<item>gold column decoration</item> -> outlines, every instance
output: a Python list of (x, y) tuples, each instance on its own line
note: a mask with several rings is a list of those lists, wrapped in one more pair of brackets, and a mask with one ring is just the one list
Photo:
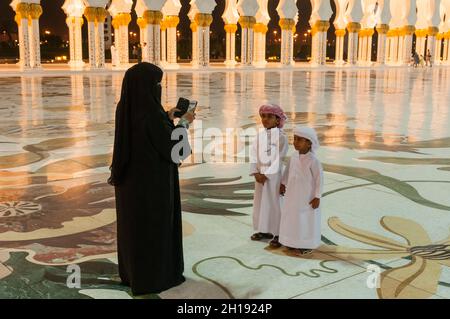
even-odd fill
[(347, 24), (347, 29), (349, 33), (358, 33), (361, 29), (361, 24), (356, 22), (351, 22)]
[(198, 26), (202, 27), (206, 27), (210, 26), (213, 20), (213, 16), (211, 14), (197, 13), (194, 19), (194, 20), (197, 25)]
[(28, 18), (30, 14), (30, 5), (27, 3), (19, 3), (16, 8), (16, 12), (15, 19), (16, 23), (20, 26), (21, 24), (21, 20), (24, 19), (28, 19)]
[[(27, 3), (19, 3), (16, 8), (16, 14), (15, 19), (19, 27), (21, 22), (19, 21), (23, 19), (28, 19), (28, 18), (30, 14), (30, 5)], [(19, 22), (17, 22), (18, 20)]]
[[(329, 30), (330, 25), (329, 21), (323, 20), (318, 20), (312, 27), (311, 34), (314, 36), (316, 33), (321, 32), (327, 32), (328, 28)], [(345, 34), (345, 30), (343, 30), (344, 32), (344, 36)]]
[(345, 36), (346, 32), (346, 30), (344, 29), (337, 29), (335, 32), (335, 34), (337, 37), (341, 37)]
[(32, 4), (29, 5), (29, 23), (31, 23), (31, 20), (35, 19), (39, 19), (43, 12), (41, 5), (32, 3), (34, 4)]
[(107, 10), (105, 8), (99, 7), (97, 8), (96, 9), (96, 26), (99, 23), (104, 23), (105, 20), (108, 14)]
[(97, 27), (98, 22), (103, 23), (108, 15), (108, 11), (104, 8), (90, 7), (86, 7), (84, 10), (84, 17), (85, 15), (87, 21), (90, 22), (94, 22)]
[(240, 24), (242, 28), (253, 28), (256, 23), (256, 18), (251, 16), (243, 16), (239, 18), (239, 24)]
[(402, 35), (413, 35), (416, 29), (414, 26), (410, 25), (406, 26), (404, 26), (401, 30)]
[(180, 20), (178, 16), (167, 16), (165, 20), (166, 27), (169, 28), (176, 28), (178, 25)]
[(416, 30), (415, 33), (416, 37), (421, 38), (426, 37), (427, 35), (427, 29), (418, 29), (420, 30)]
[(380, 34), (387, 34), (387, 33), (389, 30), (390, 29), (388, 24), (381, 24), (377, 26), (376, 29), (379, 35)]
[(140, 28), (143, 29), (145, 28), (147, 24), (145, 19), (143, 17), (139, 17), (137, 20), (137, 23)]
[[(131, 21), (131, 14), (127, 13), (118, 13), (113, 19), (112, 24), (114, 28), (114, 29), (118, 29), (121, 26), (128, 26), (128, 25)], [(102, 17), (100, 15), (99, 17), (99, 21), (100, 23)], [(106, 16), (102, 19), (104, 20), (106, 17)]]
[(143, 18), (146, 20), (147, 24), (157, 25), (160, 24), (162, 19), (163, 19), (163, 15), (161, 11), (156, 11), (148, 10), (144, 12), (144, 14)]
[(281, 18), (279, 22), (279, 26), (280, 26), (282, 30), (292, 30), (295, 26), (295, 20), (293, 19), (289, 19)]
[(391, 29), (387, 32), (387, 36), (390, 37), (394, 37), (398, 36), (403, 35), (404, 32), (406, 34), (404, 29)]
[(193, 21), (190, 25), (190, 30), (191, 28), (192, 32), (197, 32), (197, 27), (198, 27), (196, 23), (194, 22)]
[(97, 8), (93, 7), (86, 7), (84, 11), (84, 14), (88, 22), (94, 22), (96, 21), (97, 13)]
[(66, 23), (69, 24), (74, 24), (78, 21), (79, 21), (81, 26), (84, 24), (84, 21), (82, 17), (67, 17), (66, 19)]
[[(259, 33), (265, 33), (263, 34), (267, 33), (268, 29), (268, 27), (264, 24), (260, 23), (256, 23), (253, 27), (254, 32)], [(236, 28), (237, 30), (237, 26), (236, 24)]]
[(121, 25), (119, 19), (119, 17), (117, 16), (115, 17), (114, 17), (111, 23), (114, 29), (117, 30), (120, 26)]
[[(238, 28), (239, 27), (235, 24), (226, 24), (224, 28), (227, 34), (228, 33), (236, 33), (236, 32)], [(255, 30), (256, 33), (256, 28)], [(254, 26), (256, 27), (256, 25)]]
[(166, 30), (168, 27), (167, 19), (165, 18), (162, 19), (164, 20), (161, 20), (160, 24), (160, 28), (162, 32), (166, 31)]
[(372, 29), (361, 29), (363, 30), (359, 31), (359, 36), (362, 37), (368, 37), (373, 36), (374, 32), (374, 30)]
[(21, 21), (22, 19), (20, 14), (16, 14), (14, 20), (15, 18), (15, 21), (20, 28), (21, 25)]
[(444, 39), (450, 39), (450, 31), (446, 32), (443, 36), (444, 36)]
[(429, 27), (427, 30), (427, 35), (431, 36), (435, 36), (438, 35), (439, 32), (439, 28), (435, 27)]

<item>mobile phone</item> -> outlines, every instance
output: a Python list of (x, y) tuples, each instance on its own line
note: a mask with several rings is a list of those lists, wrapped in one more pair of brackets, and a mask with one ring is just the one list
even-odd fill
[(175, 117), (180, 118), (189, 110), (190, 105), (190, 101), (187, 99), (183, 98), (179, 98), (178, 102), (177, 103), (176, 108), (180, 110), (179, 112), (175, 112), (174, 115)]

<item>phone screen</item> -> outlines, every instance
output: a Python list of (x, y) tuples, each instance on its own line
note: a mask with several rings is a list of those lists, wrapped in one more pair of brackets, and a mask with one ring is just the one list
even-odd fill
[(189, 106), (188, 111), (194, 113), (196, 109), (198, 102), (196, 101), (190, 101), (190, 102)]

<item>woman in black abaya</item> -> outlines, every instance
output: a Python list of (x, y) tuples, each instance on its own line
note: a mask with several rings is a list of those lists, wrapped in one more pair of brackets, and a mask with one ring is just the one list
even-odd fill
[[(178, 170), (178, 160), (172, 157), (172, 148), (180, 141), (171, 139), (172, 132), (177, 128), (173, 123), (174, 108), (166, 114), (161, 105), (161, 82), (163, 74), (162, 70), (153, 64), (141, 63), (134, 66), (127, 71), (123, 81), (120, 101), (117, 106), (114, 148), (109, 183), (115, 187), (117, 218), (117, 233), (119, 272), (122, 283), (131, 287), (133, 294), (157, 293), (178, 285), (185, 280), (183, 276), (184, 267), (183, 260), (181, 211)], [(188, 114), (182, 122), (189, 123), (193, 121), (194, 115)]]

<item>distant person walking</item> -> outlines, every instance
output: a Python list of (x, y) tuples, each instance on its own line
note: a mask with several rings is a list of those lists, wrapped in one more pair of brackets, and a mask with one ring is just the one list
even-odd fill
[(132, 51), (132, 55), (133, 59), (137, 59), (137, 55), (138, 53), (137, 48), (134, 44)]
[(417, 52), (415, 51), (414, 51), (413, 55), (414, 65), (413, 63), (414, 68), (417, 68), (418, 64), (419, 66), (420, 58)]
[(420, 59), (419, 63), (421, 67), (425, 67), (425, 58), (421, 53), (420, 58)]
[(426, 66), (432, 67), (432, 59), (431, 61), (432, 56), (430, 51), (428, 48), (426, 56)]
[(137, 48), (137, 55), (138, 63), (141, 63), (142, 61), (142, 53), (143, 53), (141, 45), (139, 44)]

